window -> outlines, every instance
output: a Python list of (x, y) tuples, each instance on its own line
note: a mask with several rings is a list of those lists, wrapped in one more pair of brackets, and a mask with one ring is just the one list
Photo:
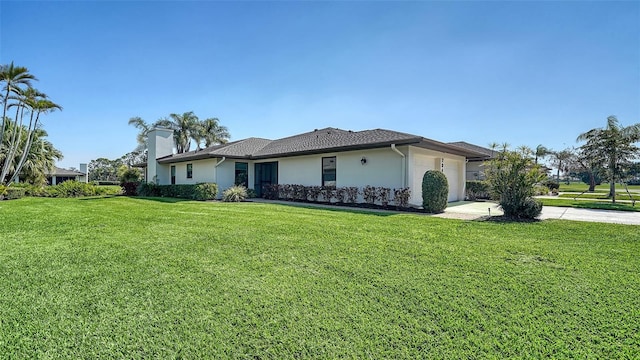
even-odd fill
[(336, 186), (336, 157), (322, 157), (322, 186)]
[(190, 179), (193, 177), (193, 173), (192, 164), (187, 164), (186, 167), (187, 171), (186, 172), (186, 176), (189, 180)]
[(176, 168), (175, 166), (171, 166), (171, 183), (172, 185), (175, 184), (176, 174)]
[(248, 187), (248, 163), (240, 162), (236, 162), (235, 165), (235, 179), (234, 184), (238, 186), (241, 186)]

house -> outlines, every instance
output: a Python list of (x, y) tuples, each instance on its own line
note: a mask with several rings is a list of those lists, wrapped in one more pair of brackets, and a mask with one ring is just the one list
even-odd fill
[(66, 181), (73, 180), (86, 183), (88, 180), (87, 164), (81, 163), (80, 166), (80, 171), (64, 169), (58, 167), (54, 167), (53, 171), (46, 175), (48, 185), (54, 185), (59, 184)]
[(499, 151), (494, 150), (469, 143), (463, 141), (459, 141), (449, 143), (449, 144), (469, 150), (481, 154), (480, 156), (470, 157), (467, 159), (466, 176), (466, 180), (485, 180), (483, 164), (486, 161), (494, 158)]
[(484, 154), (474, 150), (425, 138), (420, 136), (382, 129), (354, 131), (331, 128), (317, 129), (309, 132), (275, 140), (254, 137), (180, 154), (173, 154), (173, 135), (170, 129), (154, 128), (148, 134), (148, 163), (143, 165), (145, 169), (145, 178), (158, 184), (193, 184), (203, 182), (216, 182), (221, 190), (235, 185), (243, 185), (255, 190), (259, 196), (265, 184), (297, 184), (311, 186), (363, 187), (367, 185), (394, 189), (407, 187), (411, 189), (410, 205), (422, 205), (421, 187), (423, 174), (428, 170), (440, 170), (446, 175), (449, 185), (449, 201), (464, 200), (467, 159), (483, 158)]

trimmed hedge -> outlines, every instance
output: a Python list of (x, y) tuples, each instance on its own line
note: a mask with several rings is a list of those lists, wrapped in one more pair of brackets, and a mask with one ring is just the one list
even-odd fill
[(97, 186), (92, 183), (86, 183), (74, 181), (66, 181), (57, 185), (47, 186), (39, 186), (23, 183), (13, 185), (9, 188), (19, 189), (24, 194), (21, 196), (42, 197), (57, 197), (62, 198), (73, 197), (96, 196), (113, 195), (117, 195), (121, 194), (121, 188), (110, 186)]
[(218, 189), (217, 184), (213, 183), (186, 184), (174, 185), (159, 185), (152, 183), (142, 183), (138, 185), (137, 192), (138, 196), (153, 197), (165, 197), (180, 198), (196, 200), (210, 200), (215, 199), (218, 193)]
[(488, 183), (484, 181), (467, 181), (466, 184), (465, 196), (467, 200), (474, 201), (478, 199), (491, 199), (490, 192), (490, 188)]
[(448, 182), (446, 177), (442, 172), (434, 170), (429, 170), (424, 173), (422, 184), (422, 189), (423, 207), (427, 213), (441, 213), (446, 209), (448, 200)]
[(262, 197), (266, 199), (311, 202), (319, 202), (339, 204), (357, 204), (361, 194), (364, 202), (370, 205), (379, 205), (386, 208), (392, 201), (396, 207), (409, 208), (410, 188), (393, 189), (384, 187), (379, 187), (367, 186), (362, 189), (355, 187), (312, 186), (285, 184), (271, 184), (263, 186)]
[(25, 189), (18, 187), (11, 186), (6, 188), (4, 192), (5, 192), (4, 199), (8, 200), (17, 199), (24, 197), (26, 192)]

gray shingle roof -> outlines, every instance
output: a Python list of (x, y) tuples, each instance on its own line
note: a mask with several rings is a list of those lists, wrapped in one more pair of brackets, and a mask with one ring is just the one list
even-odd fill
[(467, 149), (405, 133), (382, 129), (358, 131), (344, 130), (330, 127), (275, 140), (270, 140), (259, 138), (250, 138), (186, 153), (171, 155), (158, 160), (161, 163), (171, 163), (208, 158), (223, 157), (251, 159), (260, 159), (351, 150), (374, 148), (388, 146), (392, 144), (401, 145), (414, 144), (418, 146), (444, 151), (465, 156), (483, 156), (472, 149)]
[(457, 142), (453, 142), (449, 143), (449, 144), (469, 150), (485, 155), (486, 158), (493, 158), (496, 152), (493, 150), (487, 148), (472, 144), (463, 141), (459, 141)]
[(56, 166), (51, 173), (47, 174), (49, 175), (62, 176), (82, 176), (86, 174), (78, 171), (77, 171), (60, 168)]

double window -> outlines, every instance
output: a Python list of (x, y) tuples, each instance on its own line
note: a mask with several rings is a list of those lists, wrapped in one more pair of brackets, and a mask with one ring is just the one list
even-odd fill
[(187, 164), (186, 167), (186, 175), (187, 179), (189, 179), (193, 178), (193, 168), (192, 164)]
[(336, 186), (336, 156), (332, 157), (322, 157), (322, 186)]
[(238, 186), (243, 186), (248, 189), (248, 163), (240, 162), (236, 162), (235, 165), (235, 179), (234, 184)]

